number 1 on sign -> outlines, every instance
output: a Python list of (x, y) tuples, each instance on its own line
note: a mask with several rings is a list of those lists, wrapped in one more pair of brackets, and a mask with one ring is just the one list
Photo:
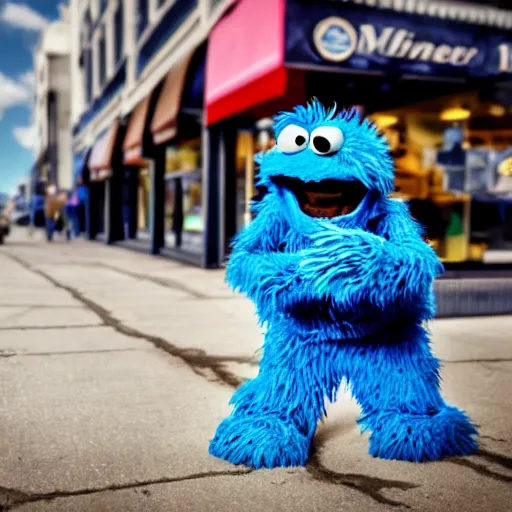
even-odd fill
[(502, 44), (497, 48), (499, 48), (500, 56), (499, 71), (506, 73), (512, 72), (512, 58), (511, 45), (504, 43), (506, 44)]

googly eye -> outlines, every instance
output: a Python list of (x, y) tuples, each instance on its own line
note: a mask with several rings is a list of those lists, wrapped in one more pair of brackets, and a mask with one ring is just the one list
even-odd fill
[(291, 154), (296, 153), (304, 149), (307, 145), (309, 141), (309, 133), (302, 127), (295, 125), (288, 125), (280, 133), (277, 140), (277, 147), (282, 153)]
[(321, 126), (312, 131), (310, 148), (318, 155), (328, 155), (336, 152), (341, 148), (344, 139), (342, 131), (338, 128), (333, 126)]

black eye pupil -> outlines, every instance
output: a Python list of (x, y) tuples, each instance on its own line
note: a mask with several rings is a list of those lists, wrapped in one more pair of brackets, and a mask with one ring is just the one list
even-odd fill
[(301, 135), (299, 135), (295, 138), (295, 142), (297, 146), (302, 146), (306, 141), (305, 137)]
[(313, 144), (316, 149), (321, 153), (326, 153), (331, 149), (331, 145), (329, 141), (324, 137), (320, 136), (316, 136), (313, 140)]

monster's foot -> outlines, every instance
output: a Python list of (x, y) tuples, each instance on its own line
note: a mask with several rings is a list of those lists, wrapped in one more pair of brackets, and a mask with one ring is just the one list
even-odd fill
[[(421, 462), (439, 460), (447, 457), (473, 454), (479, 448), (475, 438), (478, 434), (475, 427), (464, 413), (454, 407), (446, 406), (436, 413), (424, 415), (390, 412), (379, 415), (368, 422), (367, 426), (373, 431), (371, 435), (369, 451), (372, 456), (384, 459), (392, 459), (416, 462)], [(363, 425), (367, 422), (363, 421)]]
[(309, 454), (310, 438), (300, 433), (296, 426), (292, 423), (270, 415), (263, 415), (259, 416), (231, 416), (223, 420), (210, 444), (209, 453), (237, 465), (242, 464), (256, 468), (268, 468), (305, 465)]

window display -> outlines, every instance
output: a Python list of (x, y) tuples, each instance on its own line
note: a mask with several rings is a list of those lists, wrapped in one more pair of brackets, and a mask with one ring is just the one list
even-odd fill
[(495, 189), (500, 177), (499, 169), (500, 156), (506, 151), (502, 144), (506, 139), (505, 135), (512, 129), (512, 113), (500, 106), (483, 104), (477, 93), (468, 93), (457, 97), (448, 97), (410, 106), (392, 111), (373, 114), (373, 120), (389, 140), (396, 167), (396, 189), (394, 195), (408, 201), (413, 215), (425, 226), (429, 241), (444, 262), (487, 261), (490, 254), (497, 250), (511, 247), (506, 235), (509, 222), (503, 197), (499, 198)]
[(174, 180), (168, 179), (165, 183), (165, 218), (164, 222), (165, 236), (165, 245), (171, 247), (175, 246), (176, 242), (176, 238), (175, 234), (173, 230), (173, 225), (175, 205), (175, 185)]
[(260, 152), (264, 152), (270, 150), (275, 144), (275, 139), (272, 128), (272, 119), (265, 118), (257, 122), (254, 131), (240, 131), (237, 136), (236, 155), (236, 228), (238, 232), (244, 228), (251, 220), (253, 215), (250, 210), (251, 202), (262, 198), (266, 191), (261, 187), (257, 187), (258, 177), (258, 164), (255, 163), (255, 155)]
[(141, 169), (139, 173), (138, 208), (138, 237), (145, 237), (149, 236), (150, 221), (149, 223), (150, 182), (148, 169)]
[(201, 165), (201, 147), (200, 138), (168, 147), (166, 151), (166, 173), (165, 177), (166, 187), (165, 214), (165, 245), (169, 248), (178, 248), (193, 253), (202, 253), (204, 224), (202, 206)]
[(200, 173), (194, 173), (194, 175), (186, 176), (182, 177), (183, 183), (183, 202), (184, 220), (183, 227), (184, 231), (195, 233), (199, 233), (203, 231), (202, 203), (201, 198), (202, 193), (201, 182), (201, 177)]

